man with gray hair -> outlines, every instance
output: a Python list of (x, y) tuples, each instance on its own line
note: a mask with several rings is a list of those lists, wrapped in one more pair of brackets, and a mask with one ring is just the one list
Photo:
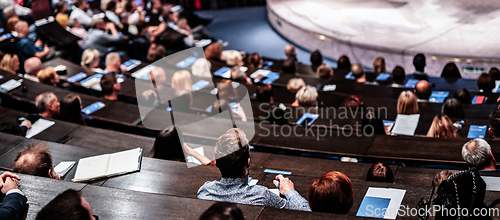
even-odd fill
[(366, 78), (364, 69), (362, 65), (358, 63), (353, 65), (352, 64), (351, 71), (352, 75), (355, 79), (357, 83), (364, 83), (366, 82)]
[(37, 96), (36, 101), (35, 99), (35, 104), (38, 111), (39, 115), (45, 118), (56, 118), (57, 114), (59, 114), (60, 108), (60, 103), (59, 103), (57, 98), (53, 93), (49, 92), (45, 92)]
[(109, 53), (106, 57), (105, 62), (106, 69), (105, 67), (104, 73), (114, 72), (117, 74), (122, 74), (127, 71), (125, 67), (121, 65), (121, 59), (118, 53), (112, 52), (113, 53)]
[(484, 140), (480, 138), (476, 138), (465, 143), (462, 149), (462, 155), (466, 163), (470, 168), (474, 167), (478, 170), (496, 170), (496, 161), (491, 151), (490, 145)]
[(24, 77), (29, 80), (33, 81), (38, 82), (37, 74), (42, 68), (43, 67), (40, 58), (36, 57), (32, 57), (28, 59), (27, 59), (24, 64), (25, 73)]

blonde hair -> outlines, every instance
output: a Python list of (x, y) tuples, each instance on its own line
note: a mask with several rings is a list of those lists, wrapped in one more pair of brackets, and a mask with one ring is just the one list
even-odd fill
[(181, 70), (177, 71), (173, 74), (172, 79), (171, 85), (176, 91), (177, 94), (177, 91), (193, 91), (192, 86), (191, 75), (189, 71), (185, 70)]
[(57, 73), (56, 73), (54, 68), (52, 67), (46, 67), (48, 68), (43, 69), (38, 72), (37, 77), (40, 83), (48, 85), (53, 85), (55, 84), (51, 81), (54, 79), (55, 79)]
[(196, 60), (191, 67), (192, 73), (195, 76), (203, 77), (207, 77), (212, 78), (210, 70), (211, 68), (211, 64), (207, 59), (203, 58), (200, 58)]
[(403, 91), (400, 95), (398, 99), (397, 106), (397, 110), (398, 114), (404, 114), (408, 115), (413, 114), (419, 114), (419, 111), (417, 99), (413, 92), (409, 91)]
[(373, 72), (375, 75), (379, 75), (381, 73), (385, 73), (387, 72), (386, 68), (385, 59), (382, 57), (377, 57), (373, 64)]
[(316, 100), (318, 96), (318, 93), (315, 87), (311, 86), (305, 86), (301, 88), (301, 89), (297, 91), (296, 95), (296, 99), (300, 106), (306, 106), (304, 107), (311, 106), (316, 106)]
[(95, 49), (87, 49), (83, 52), (82, 57), (81, 65), (84, 66), (88, 66), (97, 59), (99, 58), (99, 51)]
[(7, 21), (7, 28), (9, 32), (12, 32), (16, 30), (16, 24), (21, 20), (16, 16), (12, 16), (14, 17), (10, 17)]
[(242, 65), (243, 58), (240, 52), (239, 52), (235, 50), (230, 50), (228, 51), (223, 51), (222, 54), (222, 60), (226, 60), (227, 65), (234, 66), (238, 66)]
[(439, 115), (435, 116), (427, 134), (428, 137), (432, 137), (451, 138), (455, 138), (458, 136), (455, 127), (453, 126), (453, 122), (450, 120), (448, 116), (444, 115)]
[(287, 84), (287, 88), (290, 92), (295, 93), (300, 89), (303, 87), (307, 86), (306, 85), (303, 79), (299, 78), (291, 78)]
[(17, 55), (15, 55), (5, 54), (0, 62), (0, 69), (11, 73), (15, 73), (16, 70), (20, 68), (19, 67), (18, 65), (17, 68), (14, 66), (16, 59), (18, 63), (17, 64), (19, 65), (19, 60)]

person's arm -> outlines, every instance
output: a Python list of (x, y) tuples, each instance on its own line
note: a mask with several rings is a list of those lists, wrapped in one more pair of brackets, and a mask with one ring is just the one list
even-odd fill
[(289, 209), (305, 211), (311, 211), (310, 207), (307, 200), (300, 195), (294, 188), (293, 182), (288, 179), (283, 177), (282, 175), (278, 175), (273, 182), (277, 187), (279, 182), (279, 190), (280, 194), (285, 196), (286, 198), (285, 200), (279, 196), (268, 190), (267, 190), (266, 194), (267, 206), (274, 207), (282, 209)]
[(19, 183), (14, 179), (19, 179), (18, 176), (9, 172), (4, 172), (0, 177), (1, 187), (1, 191), (5, 196), (0, 206), (0, 219), (5, 220), (16, 220), (21, 219), (24, 213), (24, 209), (27, 203), (27, 199), (19, 189)]
[(192, 156), (199, 160), (203, 165), (209, 165), (211, 162), (211, 160), (206, 157), (201, 155), (197, 152), (195, 151), (186, 144), (184, 144), (184, 149), (187, 154)]
[(46, 44), (44, 47), (44, 50), (40, 52), (37, 52), (33, 55), (36, 57), (40, 58), (40, 59), (47, 55), (48, 54), (50, 50), (48, 46)]
[(26, 7), (24, 7), (20, 5), (15, 3), (14, 5), (14, 9), (17, 15), (20, 16), (27, 15), (31, 13), (31, 9)]

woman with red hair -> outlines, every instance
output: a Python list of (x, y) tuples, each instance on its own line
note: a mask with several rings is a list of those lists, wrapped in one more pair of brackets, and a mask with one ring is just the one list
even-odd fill
[(335, 171), (326, 173), (312, 183), (309, 189), (309, 195), (308, 200), (312, 211), (321, 212), (325, 212), (341, 214), (347, 214), (351, 208), (353, 204), (354, 197), (352, 188), (352, 184), (350, 180), (345, 174)]

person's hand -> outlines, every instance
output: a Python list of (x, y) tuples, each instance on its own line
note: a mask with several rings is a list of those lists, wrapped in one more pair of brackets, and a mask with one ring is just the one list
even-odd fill
[(42, 41), (40, 40), (38, 40), (35, 42), (35, 46), (38, 47), (42, 46)]
[(188, 146), (188, 145), (184, 143), (183, 147), (185, 152), (186, 152), (187, 155), (192, 155), (194, 151), (193, 149)]
[(107, 23), (106, 24), (106, 29), (114, 29), (115, 27), (114, 23), (110, 22), (109, 22)]
[(47, 53), (51, 50), (50, 49), (46, 44), (44, 47), (44, 52)]
[(24, 120), (21, 124), (21, 126), (26, 126), (29, 130), (32, 126), (32, 125), (30, 121), (28, 120)]
[(2, 179), (3, 184), (1, 190), (2, 194), (6, 194), (9, 191), (13, 189), (19, 189), (20, 184), (13, 178), (9, 177), (8, 177), (4, 180)]
[(294, 186), (293, 182), (288, 179), (290, 178), (285, 178), (280, 174), (279, 176), (278, 174), (273, 182), (275, 186), (278, 186), (279, 184), (279, 191), (282, 195), (286, 196), (286, 193), (291, 190), (294, 190)]
[(21, 180), (21, 178), (17, 175), (7, 171), (6, 171), (0, 175), (0, 179), (3, 180), (8, 177), (15, 178), (13, 179)]

